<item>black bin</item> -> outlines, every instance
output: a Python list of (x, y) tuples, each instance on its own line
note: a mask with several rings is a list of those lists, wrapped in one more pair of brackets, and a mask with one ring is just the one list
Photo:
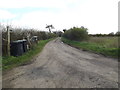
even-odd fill
[(16, 40), (18, 41), (13, 41), (11, 44), (10, 51), (12, 56), (20, 56), (25, 52), (27, 51), (27, 41), (25, 40)]
[(23, 42), (23, 51), (26, 52), (27, 52), (27, 41), (25, 39)]

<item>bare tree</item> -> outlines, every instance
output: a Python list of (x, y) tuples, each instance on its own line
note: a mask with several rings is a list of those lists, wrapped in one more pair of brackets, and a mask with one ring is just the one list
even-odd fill
[(51, 29), (54, 29), (53, 25), (47, 25), (46, 28), (48, 28), (50, 33), (51, 33)]

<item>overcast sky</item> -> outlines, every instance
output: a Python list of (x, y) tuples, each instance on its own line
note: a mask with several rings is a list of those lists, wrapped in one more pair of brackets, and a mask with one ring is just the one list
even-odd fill
[(118, 30), (118, 1), (120, 0), (0, 0), (0, 22), (3, 23), (7, 23), (12, 25), (15, 26), (30, 28), (36, 28), (42, 30), (48, 30), (45, 28), (46, 24), (51, 24), (55, 27), (54, 31), (57, 30), (69, 29), (70, 28), (74, 26), (80, 27), (83, 26), (87, 28), (88, 28), (88, 32), (93, 34), (96, 33), (104, 33), (117, 32)]

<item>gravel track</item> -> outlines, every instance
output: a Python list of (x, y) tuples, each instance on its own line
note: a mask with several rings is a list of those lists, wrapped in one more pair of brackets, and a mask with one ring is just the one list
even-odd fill
[(13, 70), (6, 72), (8, 73), (3, 73), (3, 88), (118, 88), (118, 63), (117, 59), (110, 58), (106, 57), (86, 51), (79, 50), (63, 43), (64, 42), (61, 42), (60, 38), (58, 38), (54, 40), (49, 42), (44, 48), (43, 51), (34, 58), (31, 63), (26, 64), (13, 69)]

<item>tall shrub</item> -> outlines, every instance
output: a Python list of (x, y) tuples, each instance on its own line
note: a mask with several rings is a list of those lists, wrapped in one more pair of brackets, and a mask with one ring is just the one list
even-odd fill
[(87, 40), (88, 38), (88, 32), (87, 31), (88, 29), (83, 27), (77, 28), (79, 27), (74, 27), (66, 31), (63, 35), (63, 37), (71, 40), (80, 41)]

